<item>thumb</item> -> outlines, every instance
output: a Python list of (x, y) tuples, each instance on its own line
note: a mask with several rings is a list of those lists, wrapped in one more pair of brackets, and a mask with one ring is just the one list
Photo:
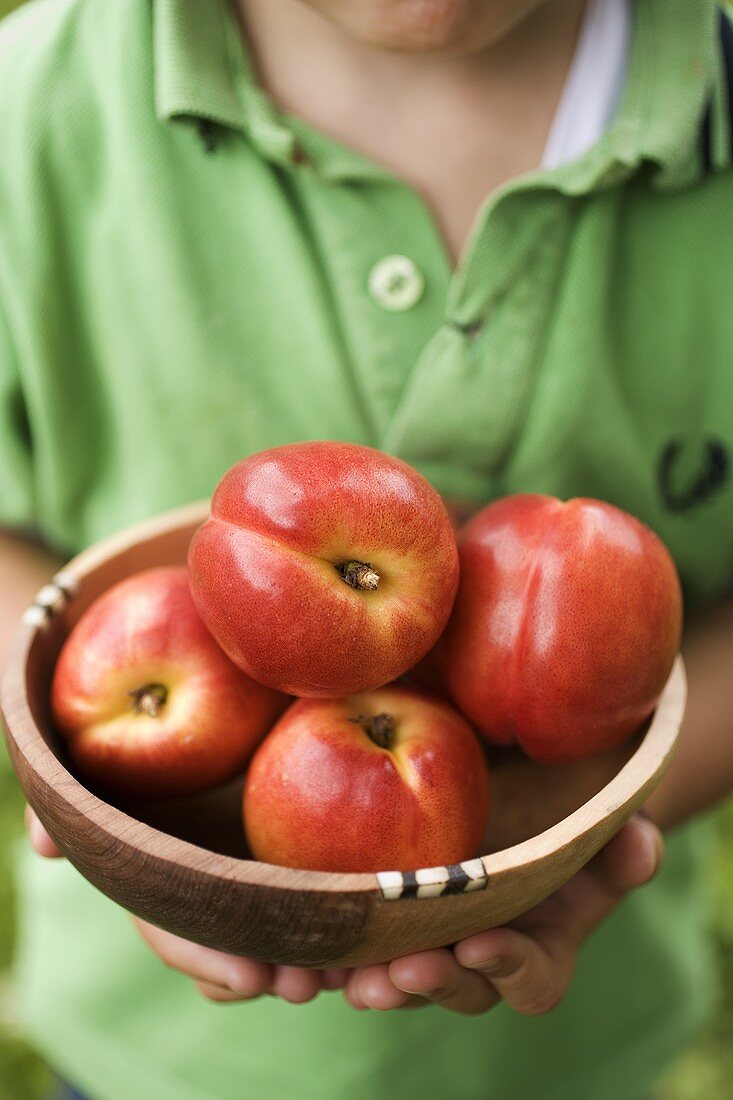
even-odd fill
[(573, 919), (569, 921), (565, 932), (575, 947), (579, 946), (608, 914), (628, 893), (650, 881), (655, 875), (663, 859), (664, 847), (663, 836), (655, 824), (644, 816), (638, 814), (631, 818), (597, 855), (590, 861), (582, 871), (561, 888), (560, 892), (568, 903)]
[(31, 844), (35, 851), (43, 857), (52, 858), (62, 857), (63, 854), (51, 838), (30, 806), (26, 806), (25, 815), (25, 822)]
[(642, 814), (636, 814), (590, 863), (589, 868), (609, 892), (621, 895), (644, 884), (654, 877), (663, 859), (664, 843), (662, 833), (652, 821)]

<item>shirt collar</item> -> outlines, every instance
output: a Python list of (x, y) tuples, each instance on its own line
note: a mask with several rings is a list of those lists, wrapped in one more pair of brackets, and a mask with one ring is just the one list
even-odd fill
[(718, 55), (718, 6), (715, 0), (636, 0), (627, 83), (616, 119), (607, 132), (606, 152), (618, 164), (632, 171), (643, 162), (655, 163), (659, 169), (654, 182), (663, 190), (692, 184), (701, 174), (701, 126), (716, 83), (721, 77)]
[(245, 135), (264, 159), (287, 166), (310, 162), (326, 178), (338, 179), (388, 176), (387, 172), (355, 152), (318, 133), (297, 119), (286, 116), (274, 105), (256, 79), (247, 49), (230, 0), (154, 0), (153, 26), (156, 115), (162, 121), (170, 123), (211, 122)]
[[(534, 174), (535, 184), (552, 185), (571, 194), (615, 183), (633, 173), (642, 162), (654, 162), (659, 168), (655, 183), (664, 190), (691, 184), (700, 173), (700, 127), (718, 75), (717, 22), (719, 8), (714, 0), (636, 0), (627, 81), (616, 118), (596, 145), (575, 162)], [(362, 178), (387, 174), (365, 158), (280, 113), (256, 81), (229, 0), (154, 0), (154, 55), (157, 116), (168, 123), (183, 119), (208, 121), (245, 134), (264, 158), (286, 165), (305, 160), (303, 150), (325, 178)]]
[(228, 15), (226, 0), (154, 0), (153, 18), (156, 113), (161, 120), (201, 119), (239, 130), (243, 128), (242, 112), (235, 91), (227, 49), (226, 27)]

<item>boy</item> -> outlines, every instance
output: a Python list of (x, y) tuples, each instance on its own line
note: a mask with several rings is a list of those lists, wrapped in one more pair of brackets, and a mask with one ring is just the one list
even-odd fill
[[(136, 519), (208, 493), (222, 471), (241, 455), (288, 440), (341, 437), (382, 447), (417, 465), (443, 494), (467, 509), (517, 490), (604, 497), (639, 515), (663, 536), (681, 569), (690, 608), (701, 609), (687, 645), (692, 699), (678, 760), (646, 809), (664, 830), (686, 821), (733, 787), (730, 663), (733, 625), (723, 599), (733, 560), (733, 513), (730, 482), (733, 323), (723, 241), (733, 222), (725, 25), (711, 0), (213, 0), (38, 0), (0, 29), (0, 424), (0, 489), (6, 525), (36, 525), (47, 542), (66, 553)], [(630, 1100), (644, 1091), (709, 1008), (710, 980), (696, 863), (705, 834), (690, 826), (671, 834), (666, 864), (653, 884), (616, 905), (622, 894), (653, 875), (659, 835), (650, 822), (635, 821), (574, 882), (524, 920), (441, 951), (350, 974), (300, 972), (222, 956), (141, 925), (138, 930), (168, 966), (193, 978), (211, 1000), (255, 1002), (218, 1010), (143, 948), (129, 920), (63, 864), (24, 863), (21, 980), (30, 1034), (64, 1074), (100, 1100), (286, 1097), (448, 1096), (497, 1100)], [(12, 592), (48, 576), (19, 543), (7, 538), (1, 567)], [(434, 1003), (423, 1011), (353, 1012), (354, 1008), (404, 1008)], [(53, 851), (34, 822), (37, 848)]]

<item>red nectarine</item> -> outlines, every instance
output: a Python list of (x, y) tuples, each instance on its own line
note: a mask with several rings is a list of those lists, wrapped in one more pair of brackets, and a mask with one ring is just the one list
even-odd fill
[(654, 708), (669, 675), (681, 638), (681, 592), (675, 566), (660, 538), (638, 520), (609, 504), (589, 499), (560, 500), (542, 495), (510, 495), (483, 509), (458, 534), (462, 577), (451, 621), (434, 652), (448, 695), (489, 742), (499, 745), (519, 744), (528, 755), (541, 762), (573, 762), (613, 747), (639, 728)]
[(210, 519), (194, 534), (189, 555), (191, 587), (198, 610), (217, 641), (235, 663), (257, 681), (294, 695), (333, 698), (382, 686), (413, 666), (435, 642), (450, 615), (458, 580), (458, 558), (450, 520), (438, 494), (421, 475), (397, 459), (366, 447), (334, 442), (308, 442), (280, 447), (247, 458), (230, 469), (214, 492)]
[(203, 625), (192, 602), (185, 567), (147, 569), (113, 586), (89, 607), (65, 643), (57, 663), (52, 686), (52, 711), (57, 727), (79, 772), (95, 784), (122, 795), (158, 797), (195, 793), (241, 772), (255, 747), (287, 704), (287, 698), (251, 680), (227, 659)]
[(403, 687), (394, 686), (333, 701), (299, 700), (288, 709), (256, 751), (246, 777), (243, 808), (246, 833), (251, 850), (257, 859), (289, 867), (351, 872), (391, 869), (409, 870), (453, 863), (478, 855), (488, 818), (489, 798), (488, 770), (482, 747), (467, 722), (446, 703)]

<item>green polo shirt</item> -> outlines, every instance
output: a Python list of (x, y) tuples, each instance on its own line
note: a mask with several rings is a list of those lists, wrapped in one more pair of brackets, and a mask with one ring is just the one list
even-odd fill
[[(224, 0), (35, 0), (0, 27), (0, 521), (39, 529), (52, 545), (69, 552), (163, 509), (208, 495), (225, 468), (245, 454), (298, 438), (341, 438), (385, 448), (418, 466), (445, 495), (477, 504), (516, 490), (603, 497), (643, 517), (667, 541), (681, 570), (690, 604), (720, 599), (733, 573), (733, 321), (730, 256), (733, 216), (730, 134), (716, 13), (712, 0), (636, 0), (627, 86), (617, 118), (597, 145), (571, 165), (523, 177), (488, 197), (455, 272), (430, 212), (410, 187), (348, 148), (279, 113), (257, 85)], [(674, 836), (659, 880), (629, 899), (585, 946), (566, 1001), (548, 1017), (525, 1020), (502, 1006), (484, 1017), (464, 1018), (434, 1007), (417, 1012), (355, 1013), (337, 992), (296, 1008), (272, 998), (222, 1008), (203, 1001), (184, 977), (163, 968), (138, 939), (127, 917), (63, 863), (23, 860), (19, 981), (28, 1033), (54, 1064), (98, 1100), (310, 1100), (409, 1100), (442, 1094), (460, 1100), (630, 1100), (644, 1089), (706, 1014), (712, 993), (699, 874), (705, 836), (688, 828)]]

